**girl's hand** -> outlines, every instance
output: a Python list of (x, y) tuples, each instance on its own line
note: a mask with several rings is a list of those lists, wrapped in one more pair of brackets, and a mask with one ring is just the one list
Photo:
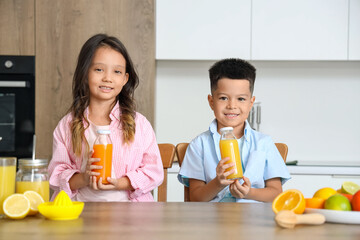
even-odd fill
[(85, 171), (83, 175), (83, 180), (91, 186), (92, 181), (92, 177), (94, 177), (99, 175), (101, 174), (92, 170), (98, 169), (102, 169), (102, 166), (93, 165), (94, 162), (97, 162), (101, 160), (98, 158), (92, 158), (93, 150), (91, 150), (89, 154), (89, 155)]
[(227, 164), (225, 163), (229, 160), (228, 156), (227, 158), (221, 159), (216, 168), (216, 178), (219, 184), (224, 187), (224, 186), (228, 186), (228, 185), (233, 183), (235, 181), (233, 180), (227, 180), (226, 177), (234, 173), (235, 171), (235, 169), (234, 168), (228, 171), (225, 170), (229, 168), (236, 166), (235, 165), (233, 162)]
[(112, 178), (108, 177), (107, 180), (109, 184), (103, 184), (102, 182), (102, 178), (100, 177), (98, 181), (96, 181), (96, 177), (94, 175), (91, 180), (91, 181), (90, 185), (92, 189), (97, 190), (119, 190), (118, 185), (118, 179), (114, 178)]
[(241, 185), (237, 178), (229, 187), (230, 193), (236, 198), (241, 198), (241, 199), (246, 197), (249, 193), (251, 189), (251, 185), (250, 181), (247, 177), (243, 176), (244, 183)]

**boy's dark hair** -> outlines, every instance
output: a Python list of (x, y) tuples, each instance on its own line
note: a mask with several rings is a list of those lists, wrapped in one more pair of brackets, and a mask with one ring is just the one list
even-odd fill
[(209, 69), (209, 73), (211, 88), (212, 92), (216, 90), (218, 81), (223, 78), (236, 79), (245, 79), (249, 81), (250, 85), (250, 91), (253, 95), (254, 86), (256, 75), (256, 68), (246, 61), (241, 59), (230, 58), (228, 59), (224, 59), (217, 62)]

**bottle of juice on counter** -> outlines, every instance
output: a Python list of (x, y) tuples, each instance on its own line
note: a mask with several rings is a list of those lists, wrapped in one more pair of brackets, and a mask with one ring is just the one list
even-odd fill
[(227, 175), (227, 179), (239, 179), (243, 177), (243, 173), (240, 154), (238, 142), (234, 134), (233, 133), (233, 128), (231, 127), (225, 127), (220, 129), (221, 137), (220, 141), (220, 145), (221, 159), (228, 157), (231, 159), (225, 163), (235, 162), (235, 166), (231, 168), (227, 169), (227, 171), (228, 171), (234, 168), (236, 172), (232, 174), (228, 176)]
[(49, 202), (50, 189), (47, 169), (48, 165), (48, 159), (19, 159), (18, 171), (16, 175), (16, 193), (23, 193), (29, 190), (35, 191), (41, 195), (45, 202)]
[(3, 209), (3, 201), (9, 196), (15, 192), (16, 167), (16, 157), (0, 157), (0, 217), (4, 214)]
[(110, 137), (110, 130), (97, 130), (98, 135), (94, 143), (93, 148), (94, 152), (92, 156), (92, 158), (99, 158), (100, 160), (99, 162), (95, 162), (92, 164), (101, 166), (104, 168), (93, 170), (93, 171), (101, 173), (99, 174), (101, 175), (97, 176), (97, 182), (101, 176), (102, 180), (103, 185), (104, 184), (108, 184), (107, 177), (111, 177), (112, 161), (112, 156), (113, 146)]

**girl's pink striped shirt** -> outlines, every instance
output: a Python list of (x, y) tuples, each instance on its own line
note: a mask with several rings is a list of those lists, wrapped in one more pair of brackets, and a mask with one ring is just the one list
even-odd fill
[[(128, 191), (128, 196), (131, 201), (154, 201), (151, 191), (160, 185), (163, 180), (163, 167), (155, 135), (151, 125), (145, 117), (139, 113), (136, 113), (135, 121), (136, 125), (136, 129), (134, 141), (129, 145), (124, 143), (120, 119), (121, 110), (118, 103), (110, 113), (111, 122), (110, 127), (111, 132), (110, 137), (113, 144), (113, 168), (117, 179), (126, 176), (129, 178), (134, 191)], [(83, 144), (83, 152), (80, 158), (75, 156), (71, 142), (71, 134), (70, 125), (72, 118), (70, 113), (61, 119), (53, 133), (53, 155), (48, 168), (50, 179), (49, 178), (50, 185), (54, 192), (52, 199), (63, 189), (72, 199), (77, 194), (77, 190), (71, 191), (69, 184), (69, 179), (76, 173), (80, 172), (82, 160), (84, 154), (85, 144)], [(85, 137), (87, 138), (89, 129), (85, 129)], [(89, 112), (87, 108), (85, 114), (86, 118)], [(109, 201), (116, 201), (116, 199), (109, 199)]]

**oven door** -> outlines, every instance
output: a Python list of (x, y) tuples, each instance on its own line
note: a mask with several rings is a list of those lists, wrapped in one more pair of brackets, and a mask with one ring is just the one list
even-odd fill
[(0, 156), (13, 156), (19, 158), (28, 157), (32, 157), (33, 138), (35, 131), (35, 97), (34, 74), (30, 73), (22, 74), (15, 72), (16, 68), (9, 72), (0, 72), (0, 139)]

